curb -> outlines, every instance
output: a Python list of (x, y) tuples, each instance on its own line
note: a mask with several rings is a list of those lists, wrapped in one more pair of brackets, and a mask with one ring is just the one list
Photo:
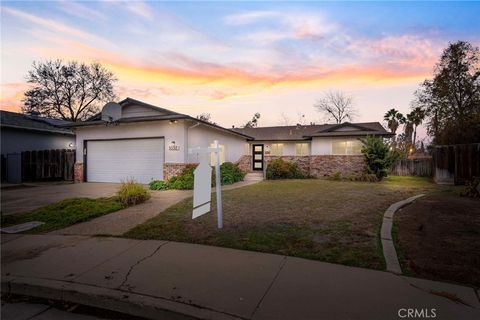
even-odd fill
[(420, 194), (401, 201), (397, 202), (393, 204), (385, 211), (381, 228), (380, 234), (383, 251), (384, 256), (386, 264), (386, 270), (393, 273), (398, 274), (402, 274), (401, 268), (393, 241), (392, 233), (393, 219), (394, 213), (403, 207), (411, 203), (417, 199), (424, 196), (426, 194)]
[(168, 319), (183, 319), (187, 320), (198, 319), (231, 320), (239, 320), (243, 318), (202, 307), (170, 300), (121, 290), (104, 288), (95, 286), (56, 280), (31, 278), (27, 277), (7, 277), (2, 277), (1, 288), (2, 295), (7, 294), (25, 295), (40, 298), (69, 302), (113, 311), (133, 316), (155, 320)]

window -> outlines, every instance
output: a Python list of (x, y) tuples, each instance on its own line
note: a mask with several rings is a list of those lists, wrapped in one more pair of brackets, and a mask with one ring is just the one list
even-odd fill
[[(220, 164), (223, 164), (225, 161), (225, 146), (223, 145), (219, 145), (220, 149), (220, 150), (219, 156)], [(215, 166), (216, 161), (215, 157), (215, 153), (212, 152), (211, 155), (210, 160), (210, 164), (211, 166)], [(211, 144), (210, 147), (213, 148), (214, 146), (214, 144)]]
[(279, 143), (277, 144), (271, 144), (271, 146), (270, 155), (277, 156), (282, 156), (283, 154), (283, 144)]
[(342, 140), (334, 140), (332, 143), (332, 154), (337, 155), (356, 155), (361, 154), (361, 152), (362, 144), (360, 140), (356, 139), (344, 139)]
[(309, 155), (309, 147), (308, 143), (296, 143), (295, 150), (296, 148), (296, 156), (304, 156)]

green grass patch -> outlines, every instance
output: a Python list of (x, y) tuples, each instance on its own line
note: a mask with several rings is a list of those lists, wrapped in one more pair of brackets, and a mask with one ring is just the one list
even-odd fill
[(115, 196), (111, 198), (100, 198), (96, 199), (82, 198), (76, 198), (68, 199), (49, 205), (45, 206), (23, 214), (3, 215), (1, 218), (2, 227), (24, 223), (32, 221), (40, 221), (46, 223), (26, 232), (31, 233), (42, 233), (64, 228), (77, 223), (87, 221), (100, 216), (122, 209), (125, 207)]
[(420, 193), (452, 192), (452, 187), (434, 185), (430, 179), (419, 177), (388, 177), (382, 182), (372, 183), (349, 181), (334, 181), (314, 179), (294, 180), (269, 180), (241, 188), (223, 192), (224, 229), (217, 230), (215, 195), (212, 196), (212, 212), (194, 220), (191, 219), (192, 207), (192, 199), (187, 199), (171, 207), (145, 223), (134, 228), (124, 235), (131, 238), (167, 240), (210, 245), (286, 255), (354, 266), (385, 270), (385, 265), (379, 233), (384, 212), (391, 204)]

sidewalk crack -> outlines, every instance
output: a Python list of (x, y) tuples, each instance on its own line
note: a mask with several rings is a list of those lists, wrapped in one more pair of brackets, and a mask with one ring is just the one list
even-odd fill
[(287, 258), (285, 255), (280, 263), (280, 266), (277, 272), (269, 285), (259, 301), (251, 315), (251, 317), (252, 319), (254, 315), (257, 311), (268, 293), (277, 279), (280, 273), (284, 267), (286, 263)]
[(118, 288), (119, 288), (123, 287), (128, 280), (129, 277), (135, 267), (146, 260), (150, 258), (158, 252), (162, 247), (168, 243), (169, 243), (169, 241), (165, 241), (167, 242), (162, 243), (150, 254), (140, 259), (132, 265), (130, 267), (123, 281)]

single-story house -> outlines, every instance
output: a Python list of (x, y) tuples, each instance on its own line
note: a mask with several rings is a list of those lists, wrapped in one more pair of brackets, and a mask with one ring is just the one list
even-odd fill
[(1, 141), (2, 169), (2, 181), (17, 183), (21, 182), (22, 177), (21, 170), (21, 152), (30, 151), (60, 149), (73, 149), (75, 146), (75, 137), (73, 131), (62, 126), (69, 123), (68, 121), (47, 118), (34, 115), (29, 115), (1, 110), (0, 115)]
[(360, 155), (360, 143), (357, 138), (369, 135), (392, 136), (378, 122), (368, 123), (329, 125), (308, 125), (229, 129), (183, 114), (178, 113), (133, 99), (128, 98), (116, 104), (108, 103), (100, 113), (86, 121), (68, 125), (76, 132), (77, 160), (75, 167), (75, 181), (104, 182), (117, 182), (130, 178), (140, 182), (147, 183), (153, 179), (165, 180), (177, 175), (189, 164), (198, 163), (201, 155), (188, 152), (189, 148), (210, 146), (214, 140), (218, 140), (222, 150), (220, 155), (221, 161), (237, 162), (244, 171), (263, 170), (265, 161), (273, 157), (280, 157), (299, 162), (302, 168), (319, 177), (330, 174), (337, 170), (354, 173), (363, 171), (363, 159)]

